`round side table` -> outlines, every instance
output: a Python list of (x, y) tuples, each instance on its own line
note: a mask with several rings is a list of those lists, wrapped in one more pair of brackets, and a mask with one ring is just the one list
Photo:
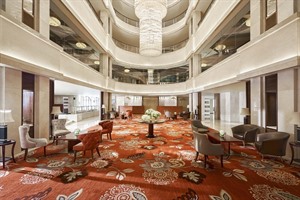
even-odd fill
[(294, 160), (294, 148), (299, 148), (300, 146), (300, 142), (289, 142), (290, 148), (291, 148), (292, 156), (290, 164), (291, 165)]

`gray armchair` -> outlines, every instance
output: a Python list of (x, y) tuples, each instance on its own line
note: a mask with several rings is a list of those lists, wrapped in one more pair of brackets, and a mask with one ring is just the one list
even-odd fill
[(208, 131), (208, 127), (202, 124), (203, 123), (199, 120), (192, 120), (191, 127), (192, 127), (192, 131), (201, 132), (199, 133), (204, 133)]
[(220, 144), (212, 144), (208, 138), (207, 134), (204, 134), (193, 131), (194, 139), (194, 145), (196, 152), (196, 156), (195, 160), (197, 160), (199, 153), (203, 154), (204, 156), (204, 168), (206, 167), (206, 163), (208, 155), (215, 156), (220, 156), (221, 167), (222, 166), (223, 168), (223, 160), (224, 150), (222, 145)]
[(288, 140), (290, 136), (288, 133), (284, 132), (267, 132), (269, 133), (264, 133), (257, 135), (257, 141), (255, 142), (255, 146), (257, 150), (262, 156), (262, 158), (266, 155), (277, 156), (281, 156), (279, 157), (285, 156), (286, 152), (286, 148)]
[(243, 143), (244, 147), (247, 143), (253, 143), (257, 140), (256, 139), (257, 134), (264, 132), (264, 130), (263, 128), (256, 125), (250, 124), (243, 124), (231, 128), (233, 135), (233, 137), (239, 139), (243, 141)]

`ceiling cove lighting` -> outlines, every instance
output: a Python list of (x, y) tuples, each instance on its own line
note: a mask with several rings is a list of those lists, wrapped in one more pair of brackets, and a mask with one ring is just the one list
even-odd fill
[(135, 15), (139, 18), (140, 34), (140, 54), (146, 56), (158, 56), (162, 54), (162, 19), (166, 16), (167, 12), (167, 0), (135, 0)]

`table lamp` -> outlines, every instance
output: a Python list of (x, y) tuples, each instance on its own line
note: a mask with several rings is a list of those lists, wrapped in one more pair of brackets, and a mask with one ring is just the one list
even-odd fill
[(54, 119), (56, 119), (56, 116), (58, 119), (58, 114), (61, 114), (62, 113), (60, 107), (61, 106), (53, 106), (52, 109), (51, 115), (52, 113), (54, 115)]
[(241, 108), (241, 110), (240, 115), (244, 115), (244, 124), (249, 124), (248, 119), (249, 114), (250, 116), (249, 108)]
[(300, 142), (300, 127), (297, 125), (300, 125), (300, 113), (298, 112), (294, 112), (292, 115), (290, 122), (290, 124), (294, 124), (295, 126), (296, 138), (297, 142)]
[(6, 140), (7, 138), (7, 123), (15, 122), (14, 121), (14, 119), (12, 117), (11, 110), (0, 110), (0, 139)]

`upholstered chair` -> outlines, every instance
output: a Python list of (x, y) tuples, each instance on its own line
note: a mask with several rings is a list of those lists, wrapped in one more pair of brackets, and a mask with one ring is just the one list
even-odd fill
[(165, 111), (165, 117), (170, 120), (172, 117), (172, 116), (170, 111)]
[(193, 131), (199, 132), (200, 133), (204, 133), (208, 132), (208, 127), (202, 124), (203, 123), (199, 120), (192, 120), (191, 124), (192, 130)]
[(285, 156), (286, 152), (286, 148), (288, 140), (290, 136), (290, 134), (285, 132), (266, 132), (268, 133), (264, 133), (258, 134), (256, 139), (255, 146), (258, 152), (261, 154), (263, 160), (264, 156), (265, 155), (276, 156), (280, 156), (282, 159), (282, 156)]
[(84, 151), (84, 155), (85, 153), (85, 151), (89, 150), (91, 151), (91, 156), (93, 160), (93, 151), (95, 148), (100, 158), (100, 153), (98, 147), (100, 143), (100, 139), (99, 135), (101, 131), (102, 130), (92, 130), (94, 131), (90, 131), (87, 133), (78, 135), (78, 138), (81, 142), (73, 146), (74, 156), (74, 163), (76, 160), (76, 156), (77, 152), (82, 151)]
[(253, 143), (257, 140), (256, 139), (257, 134), (262, 133), (264, 132), (264, 128), (258, 126), (253, 124), (243, 124), (241, 125), (235, 126), (231, 128), (233, 134), (233, 138), (234, 137), (243, 141), (243, 142), (244, 147), (247, 143)]
[(113, 121), (101, 121), (103, 122), (99, 122), (99, 124), (102, 128), (101, 133), (101, 141), (102, 139), (102, 135), (105, 135), (106, 133), (107, 139), (108, 137), (111, 141), (112, 140), (112, 136), (111, 136), (113, 128)]
[(25, 160), (26, 160), (28, 152), (28, 149), (31, 148), (40, 147), (44, 147), (44, 156), (46, 156), (46, 147), (48, 143), (47, 139), (45, 138), (32, 138), (30, 137), (28, 132), (30, 127), (27, 125), (21, 125), (23, 126), (19, 126), (19, 136), (21, 149), (22, 151), (25, 150), (24, 159)]
[(126, 112), (126, 118), (128, 119), (132, 119), (132, 111), (130, 110), (126, 110), (125, 114)]
[(53, 119), (51, 123), (52, 123), (52, 128), (53, 144), (56, 140), (56, 145), (57, 143), (57, 138), (61, 136), (63, 136), (71, 132), (65, 127), (66, 121), (68, 119)]
[(222, 145), (221, 144), (217, 144), (211, 143), (209, 139), (208, 138), (207, 134), (204, 134), (193, 131), (194, 139), (194, 147), (196, 151), (196, 156), (195, 160), (197, 160), (199, 153), (203, 154), (204, 156), (204, 169), (206, 166), (206, 164), (208, 156), (220, 156), (221, 167), (222, 166), (223, 168), (223, 160), (224, 150)]

